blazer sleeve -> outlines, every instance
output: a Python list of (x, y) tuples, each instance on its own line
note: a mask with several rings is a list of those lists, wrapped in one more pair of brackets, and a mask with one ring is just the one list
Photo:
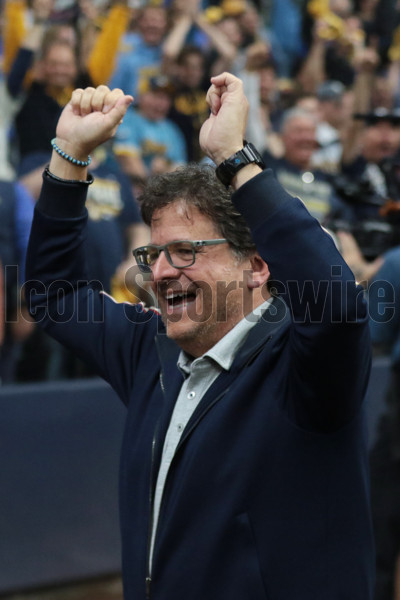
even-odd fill
[(128, 404), (134, 377), (138, 371), (143, 378), (155, 360), (154, 337), (160, 324), (158, 312), (144, 309), (142, 304), (117, 303), (103, 291), (97, 282), (90, 282), (86, 276), (85, 259), (83, 244), (87, 214), (84, 205), (87, 187), (83, 184), (60, 184), (45, 176), (42, 191), (35, 210), (27, 253), (25, 290), (28, 308), (31, 314), (42, 328), (85, 361), (92, 365), (99, 375), (109, 382), (123, 400)]
[(286, 399), (288, 415), (298, 424), (305, 427), (324, 431), (336, 429), (353, 418), (360, 408), (367, 387), (370, 369), (371, 349), (368, 322), (368, 312), (363, 288), (357, 286), (351, 271), (338, 251), (330, 235), (324, 231), (317, 220), (311, 216), (301, 201), (289, 195), (274, 178), (271, 170), (266, 170), (240, 188), (233, 196), (233, 201), (248, 223), (260, 254), (267, 263), (279, 294), (290, 310), (292, 322), (289, 338), (291, 367)]

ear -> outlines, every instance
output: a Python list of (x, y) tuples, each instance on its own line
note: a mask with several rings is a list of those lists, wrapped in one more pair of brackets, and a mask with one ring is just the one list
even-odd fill
[(270, 272), (267, 263), (263, 260), (259, 254), (254, 254), (250, 259), (251, 269), (248, 273), (247, 281), (247, 285), (249, 289), (254, 289), (263, 286), (267, 281), (270, 276)]

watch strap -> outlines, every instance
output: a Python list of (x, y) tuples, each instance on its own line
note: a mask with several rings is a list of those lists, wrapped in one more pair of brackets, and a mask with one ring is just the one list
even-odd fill
[(266, 167), (262, 157), (253, 144), (245, 140), (243, 148), (218, 165), (216, 169), (216, 177), (228, 188), (237, 172), (245, 166), (249, 164), (257, 164), (261, 169), (265, 169)]

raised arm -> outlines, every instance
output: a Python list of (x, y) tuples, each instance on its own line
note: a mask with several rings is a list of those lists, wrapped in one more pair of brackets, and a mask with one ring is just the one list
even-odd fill
[[(354, 85), (354, 102), (353, 113), (367, 114), (371, 108), (371, 99), (376, 70), (379, 62), (379, 57), (375, 49), (367, 47), (360, 50), (354, 63), (356, 71), (356, 77)], [(361, 151), (361, 142), (365, 125), (363, 121), (353, 119), (352, 123), (346, 134), (343, 146), (342, 161), (344, 165), (349, 164), (355, 160)]]
[[(247, 222), (260, 255), (267, 264), (279, 294), (278, 302), (285, 302), (291, 316), (290, 343), (291, 379), (287, 381), (289, 414), (297, 422), (304, 426), (326, 431), (339, 427), (355, 415), (362, 401), (368, 377), (370, 360), (370, 343), (368, 327), (368, 316), (362, 288), (357, 286), (352, 273), (337, 250), (332, 239), (309, 213), (300, 200), (289, 195), (273, 176), (270, 168), (262, 172), (258, 165), (252, 164), (241, 169), (232, 182), (234, 190), (232, 201)], [(212, 113), (201, 129), (200, 138), (203, 150), (217, 165), (242, 148), (247, 115), (247, 104), (240, 81), (231, 75), (225, 73), (213, 79), (207, 96)]]
[[(57, 126), (55, 143), (63, 152), (80, 161), (87, 162), (88, 156), (93, 150), (113, 136), (133, 98), (125, 94), (119, 89), (110, 90), (107, 86), (102, 85), (96, 88), (77, 89), (73, 93), (70, 101), (65, 108), (60, 118)], [(63, 179), (74, 180), (82, 180), (87, 178), (87, 166), (82, 167), (64, 158), (57, 152), (53, 151), (50, 166), (50, 172), (54, 175)]]
[[(243, 90), (243, 85), (241, 80), (229, 73), (226, 72), (211, 78), (211, 85), (207, 93), (207, 99), (210, 109), (210, 116), (204, 123), (200, 132), (200, 144), (203, 151), (217, 166), (236, 152), (242, 149), (246, 130), (249, 106)], [(237, 189), (250, 179), (262, 171), (256, 164), (249, 164), (240, 170), (232, 181), (233, 188)]]
[[(148, 328), (142, 325), (150, 318), (140, 305), (128, 305), (116, 304), (102, 289), (101, 282), (89, 281), (86, 269), (86, 247), (85, 243), (87, 212), (85, 208), (86, 192), (91, 179), (88, 175), (86, 166), (78, 165), (75, 160), (87, 163), (89, 154), (114, 133), (132, 99), (120, 90), (110, 91), (105, 85), (95, 89), (76, 90), (61, 116), (57, 128), (56, 145), (67, 157), (54, 150), (48, 170), (44, 172), (42, 190), (35, 209), (27, 257), (25, 292), (29, 309), (32, 315), (48, 333), (92, 366), (98, 374), (111, 383), (121, 397), (128, 403), (130, 388), (135, 371), (127, 365), (132, 360), (135, 365), (140, 363), (140, 358), (133, 354), (140, 347), (146, 347), (146, 332)], [(120, 351), (123, 343), (126, 352)]]

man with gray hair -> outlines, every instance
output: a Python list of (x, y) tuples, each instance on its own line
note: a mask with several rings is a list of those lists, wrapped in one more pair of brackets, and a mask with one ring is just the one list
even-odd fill
[(343, 217), (346, 213), (346, 209), (343, 203), (337, 196), (326, 174), (313, 166), (313, 157), (318, 146), (316, 134), (318, 121), (317, 116), (302, 108), (295, 107), (285, 112), (282, 122), (281, 131), (284, 153), (282, 158), (273, 157), (268, 151), (264, 152), (263, 157), (266, 162), (273, 170), (276, 177), (283, 187), (291, 194), (300, 198), (312, 215), (322, 222), (329, 216), (334, 214)]

